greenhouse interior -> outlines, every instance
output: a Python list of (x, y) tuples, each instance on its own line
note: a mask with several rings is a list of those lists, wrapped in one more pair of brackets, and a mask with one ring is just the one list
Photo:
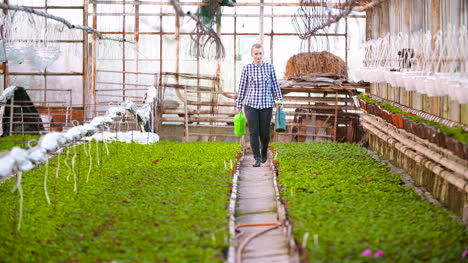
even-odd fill
[(468, 262), (468, 1), (462, 0), (54, 0), (2, 0), (1, 6), (0, 42), (0, 262), (224, 262), (228, 263), (385, 262)]

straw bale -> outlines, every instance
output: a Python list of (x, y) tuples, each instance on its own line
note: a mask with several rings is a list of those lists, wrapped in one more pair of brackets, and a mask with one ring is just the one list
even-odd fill
[(321, 73), (332, 74), (336, 75), (340, 78), (347, 79), (347, 65), (341, 58), (326, 51), (321, 51), (323, 52), (300, 53), (293, 56), (289, 59), (287, 63), (286, 68), (284, 75), (284, 79), (288, 79), (297, 78), (301, 77), (308, 76), (315, 73)]

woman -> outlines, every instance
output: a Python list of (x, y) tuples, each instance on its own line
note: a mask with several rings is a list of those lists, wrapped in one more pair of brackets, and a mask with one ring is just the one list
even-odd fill
[(273, 65), (269, 63), (263, 62), (264, 52), (262, 44), (254, 44), (251, 49), (251, 54), (253, 58), (253, 63), (247, 64), (243, 69), (240, 81), (237, 103), (236, 105), (238, 112), (241, 112), (243, 106), (248, 123), (250, 135), (250, 142), (255, 160), (254, 167), (258, 167), (267, 161), (268, 147), (270, 136), (270, 126), (272, 115), (272, 110), (276, 100), (279, 105), (282, 100), (282, 95)]

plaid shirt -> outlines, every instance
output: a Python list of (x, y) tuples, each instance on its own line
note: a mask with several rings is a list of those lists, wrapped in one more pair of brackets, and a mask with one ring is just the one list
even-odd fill
[(238, 97), (236, 107), (240, 110), (244, 104), (245, 105), (258, 109), (270, 108), (275, 104), (274, 100), (283, 100), (280, 88), (273, 65), (272, 64), (263, 62), (262, 64), (258, 66), (253, 63), (248, 64), (244, 66), (240, 80)]

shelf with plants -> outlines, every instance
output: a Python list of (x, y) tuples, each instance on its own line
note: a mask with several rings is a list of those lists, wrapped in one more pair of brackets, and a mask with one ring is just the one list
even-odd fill
[(438, 123), (433, 120), (429, 121), (410, 113), (404, 111), (399, 108), (384, 102), (380, 102), (371, 98), (366, 94), (362, 93), (358, 95), (361, 105), (367, 105), (362, 108), (369, 113), (380, 117), (393, 124), (398, 128), (402, 128), (408, 132), (414, 134), (422, 139), (426, 139), (430, 142), (435, 144), (440, 147), (448, 149), (462, 159), (468, 159), (468, 134), (463, 126), (456, 126), (450, 127)]
[[(19, 231), (20, 194), (11, 191), (16, 183), (16, 177), (0, 183), (0, 256), (3, 262), (224, 262), (224, 254), (228, 247), (228, 207), (231, 179), (230, 160), (234, 161), (240, 149), (239, 143), (203, 142), (186, 143), (162, 142), (152, 145), (92, 142), (76, 146), (49, 160), (48, 164), (22, 174), (23, 201), (21, 227)], [(48, 173), (46, 188), (44, 184), (46, 169)]]
[[(401, 175), (392, 173), (386, 165), (374, 159), (362, 148), (354, 144), (321, 142), (322, 143), (302, 143), (298, 144), (276, 143), (272, 145), (277, 152), (277, 161), (282, 198), (287, 202), (288, 214), (293, 224), (295, 238), (304, 249), (303, 261), (324, 262), (457, 262), (466, 248), (468, 237), (464, 224), (459, 220), (454, 220), (450, 213), (421, 199), (412, 188), (402, 183)], [(374, 258), (376, 251), (383, 251), (383, 257)], [(369, 250), (373, 251), (372, 256), (365, 256)]]

